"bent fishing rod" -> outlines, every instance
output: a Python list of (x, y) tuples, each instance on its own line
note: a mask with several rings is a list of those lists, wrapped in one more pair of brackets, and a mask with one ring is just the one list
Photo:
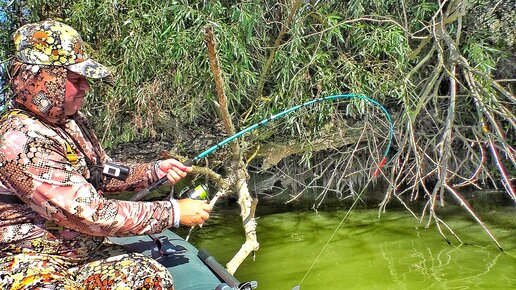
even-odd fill
[[(377, 169), (373, 174), (373, 176), (377, 176), (380, 172), (381, 168), (386, 164), (388, 157), (387, 157), (391, 147), (394, 133), (394, 126), (390, 115), (386, 109), (379, 103), (377, 101), (363, 95), (347, 94), (340, 94), (326, 97), (318, 98), (311, 100), (299, 105), (290, 108), (273, 115), (240, 131), (202, 152), (193, 158), (184, 162), (184, 165), (191, 166), (201, 159), (209, 155), (225, 145), (249, 132), (264, 126), (270, 122), (280, 118), (290, 113), (311, 105), (331, 100), (340, 99), (359, 99), (364, 100), (380, 108), (383, 112), (389, 124), (389, 140)], [(129, 200), (133, 201), (138, 201), (150, 194), (150, 192), (168, 181), (167, 177), (165, 176), (152, 184), (148, 187), (140, 191)]]

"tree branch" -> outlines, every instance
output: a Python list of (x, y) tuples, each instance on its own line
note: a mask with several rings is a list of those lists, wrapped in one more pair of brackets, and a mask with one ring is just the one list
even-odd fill
[[(246, 241), (240, 250), (227, 265), (228, 272), (233, 274), (250, 253), (258, 250), (259, 246), (256, 235), (256, 222), (254, 217), (254, 213), (252, 199), (247, 186), (248, 172), (242, 159), (243, 155), (238, 142), (232, 142), (230, 145), (232, 157), (232, 166), (235, 170), (228, 179), (234, 181), (235, 190), (238, 196), (238, 202), (240, 206), (242, 219), (245, 232)], [(205, 37), (208, 49), (208, 55), (211, 68), (214, 75), (216, 87), (219, 103), (219, 107), (224, 125), (228, 134), (235, 135), (235, 129), (228, 108), (227, 99), (224, 90), (224, 83), (220, 69), (219, 61), (216, 49), (216, 42), (211, 25), (205, 28)]]

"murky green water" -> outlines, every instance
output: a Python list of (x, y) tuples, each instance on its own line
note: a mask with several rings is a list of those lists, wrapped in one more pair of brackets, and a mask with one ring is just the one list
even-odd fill
[[(516, 289), (516, 222), (515, 207), (481, 213), (506, 251), (500, 252), (483, 231), (460, 210), (458, 215), (446, 215), (445, 219), (467, 244), (460, 246), (454, 241), (455, 246), (450, 246), (443, 240), (434, 227), (426, 229), (406, 212), (389, 212), (378, 218), (376, 210), (355, 210), (349, 216), (303, 281), (302, 280), (347, 211), (319, 212), (296, 212), (264, 215), (259, 218), (258, 234), (260, 245), (255, 261), (250, 258), (237, 270), (236, 277), (242, 281), (257, 280), (261, 289), (291, 289), (302, 281), (299, 289)], [(223, 265), (230, 259), (244, 241), (237, 210), (215, 214), (212, 220), (190, 240), (199, 247), (208, 249)]]

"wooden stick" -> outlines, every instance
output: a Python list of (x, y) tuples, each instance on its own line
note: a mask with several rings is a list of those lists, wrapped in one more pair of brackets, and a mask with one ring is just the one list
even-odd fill
[[(258, 250), (259, 246), (256, 235), (256, 223), (254, 217), (254, 213), (251, 196), (249, 192), (247, 183), (248, 175), (244, 161), (242, 159), (243, 154), (240, 146), (238, 142), (230, 142), (232, 160), (232, 164), (236, 168), (228, 179), (233, 180), (236, 187), (236, 192), (238, 196), (238, 202), (240, 206), (242, 219), (244, 223), (246, 241), (240, 249), (226, 266), (228, 271), (233, 274), (250, 253)], [(205, 39), (207, 44), (209, 61), (214, 77), (221, 115), (226, 131), (230, 135), (235, 134), (235, 129), (228, 109), (227, 98), (224, 89), (224, 82), (220, 68), (218, 56), (216, 48), (216, 41), (213, 33), (213, 29), (210, 25), (205, 28)]]

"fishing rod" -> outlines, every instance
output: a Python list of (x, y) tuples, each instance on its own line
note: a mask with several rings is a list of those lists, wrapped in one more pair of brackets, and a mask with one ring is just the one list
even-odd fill
[[(218, 149), (249, 132), (266, 125), (267, 124), (272, 121), (280, 118), (299, 109), (315, 104), (326, 101), (338, 99), (359, 99), (364, 100), (380, 108), (383, 112), (389, 123), (389, 140), (377, 169), (373, 174), (373, 176), (377, 176), (380, 172), (381, 168), (386, 164), (388, 157), (387, 157), (391, 147), (394, 133), (394, 126), (390, 115), (386, 109), (379, 103), (377, 101), (363, 95), (349, 94), (340, 94), (325, 97), (317, 98), (296, 106), (290, 108), (273, 115), (238, 132), (200, 153), (195, 157), (184, 162), (184, 165), (191, 166), (201, 159), (209, 155)], [(147, 196), (152, 191), (168, 181), (167, 177), (165, 176), (152, 184), (148, 187), (140, 191), (129, 200), (137, 201)]]

